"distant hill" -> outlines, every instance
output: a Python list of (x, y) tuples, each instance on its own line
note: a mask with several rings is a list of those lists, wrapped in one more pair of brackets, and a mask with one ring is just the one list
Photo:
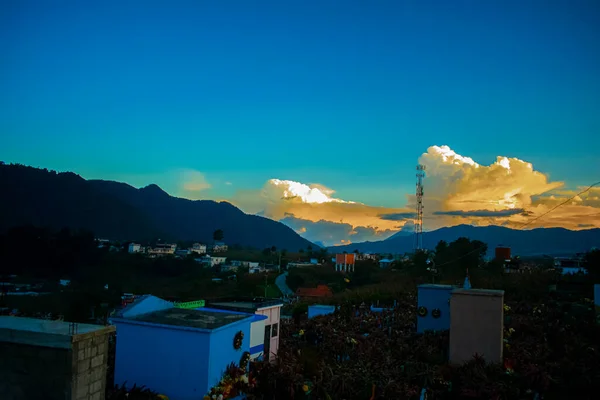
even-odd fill
[[(433, 231), (423, 233), (423, 247), (432, 250), (441, 239), (450, 242), (462, 237), (466, 237), (472, 240), (479, 240), (488, 244), (488, 253), (493, 254), (494, 248), (499, 245), (512, 247), (512, 254), (524, 256), (543, 255), (561, 255), (587, 251), (594, 247), (600, 247), (600, 229), (573, 231), (561, 228), (542, 228), (530, 230), (515, 230), (498, 226), (477, 227), (468, 225), (461, 225), (443, 228)], [(412, 251), (414, 239), (412, 235), (407, 236), (401, 235), (395, 235), (383, 241), (354, 243), (349, 245), (331, 247), (332, 251), (344, 251), (351, 252), (357, 249), (362, 252), (387, 253), (403, 253)]]
[(312, 243), (301, 237), (290, 228), (281, 223), (266, 218), (246, 214), (229, 203), (205, 200), (193, 201), (170, 196), (156, 185), (150, 185), (139, 190), (129, 185), (112, 181), (86, 180), (72, 172), (61, 173), (19, 165), (0, 164), (0, 185), (2, 192), (0, 199), (0, 232), (12, 227), (26, 224), (57, 229), (64, 227), (75, 229), (83, 228), (93, 231), (97, 236), (118, 240), (129, 240), (142, 241), (159, 239), (211, 242), (213, 232), (217, 229), (224, 230), (226, 243), (261, 248), (274, 246), (293, 251), (308, 247)]

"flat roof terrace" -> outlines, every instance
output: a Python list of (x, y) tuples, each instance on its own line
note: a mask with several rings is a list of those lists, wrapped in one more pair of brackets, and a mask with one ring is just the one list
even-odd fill
[(78, 323), (73, 323), (62, 321), (48, 320), (9, 316), (0, 316), (0, 342), (25, 344), (45, 347), (66, 348), (70, 348), (73, 343), (93, 336), (100, 335), (115, 331), (115, 326), (108, 326)]
[(278, 306), (283, 306), (283, 301), (276, 299), (269, 299), (263, 298), (249, 299), (243, 298), (237, 299), (224, 298), (220, 299), (208, 300), (205, 302), (211, 307), (227, 309), (248, 312), (253, 312), (259, 309)]
[(247, 315), (222, 312), (215, 312), (199, 309), (189, 309), (172, 308), (163, 310), (156, 311), (130, 318), (124, 318), (124, 320), (129, 320), (166, 325), (206, 329), (213, 330), (244, 319), (251, 318)]

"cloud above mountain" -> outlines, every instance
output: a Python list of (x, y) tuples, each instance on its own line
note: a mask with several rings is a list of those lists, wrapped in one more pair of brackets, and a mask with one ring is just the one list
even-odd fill
[(379, 216), (384, 215), (403, 213), (408, 215), (412, 212), (407, 209), (370, 206), (362, 203), (335, 198), (335, 191), (322, 185), (316, 184), (305, 184), (289, 180), (271, 179), (259, 190), (239, 191), (230, 201), (241, 208), (246, 212), (258, 214), (275, 220), (282, 221), (310, 240), (323, 242), (327, 245), (347, 243), (368, 240), (380, 240), (389, 237), (403, 226), (411, 217), (400, 219), (384, 219)]
[[(518, 228), (547, 212), (578, 192), (578, 189), (566, 190), (564, 182), (550, 181), (547, 175), (534, 169), (531, 163), (515, 158), (498, 156), (495, 162), (489, 165), (483, 165), (468, 157), (460, 155), (447, 146), (431, 146), (418, 160), (426, 167), (425, 190), (425, 227), (430, 229), (461, 224), (483, 225), (500, 225)], [(230, 201), (247, 212), (258, 214), (283, 222), (311, 241), (332, 245), (364, 241), (382, 240), (401, 230), (412, 229), (414, 216), (415, 194), (406, 193), (406, 206), (402, 208), (377, 207), (348, 199), (337, 198), (335, 190), (319, 184), (307, 184), (289, 180), (269, 179), (260, 190), (238, 191)], [(600, 227), (600, 188), (594, 188), (527, 226), (532, 227), (561, 226), (570, 229)]]

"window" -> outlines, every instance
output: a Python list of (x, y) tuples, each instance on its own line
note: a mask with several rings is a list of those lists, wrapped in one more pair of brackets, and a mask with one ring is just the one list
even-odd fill
[(269, 360), (270, 356), (270, 347), (271, 329), (271, 325), (267, 325), (269, 326), (265, 326), (264, 341), (264, 352), (265, 360)]
[(278, 324), (276, 323), (272, 325), (272, 330), (271, 337), (277, 337), (278, 335)]

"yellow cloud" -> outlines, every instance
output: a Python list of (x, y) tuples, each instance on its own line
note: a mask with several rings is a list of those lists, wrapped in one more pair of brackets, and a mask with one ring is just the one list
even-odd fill
[[(483, 165), (469, 157), (460, 155), (447, 146), (431, 146), (419, 159), (419, 163), (426, 165), (424, 229), (429, 230), (461, 224), (484, 225), (501, 225), (518, 229), (575, 194), (580, 190), (566, 190), (563, 182), (552, 182), (547, 175), (534, 169), (531, 163), (515, 158), (500, 156), (490, 165)], [(401, 228), (407, 232), (411, 231), (415, 200), (414, 193), (407, 194), (407, 203), (405, 208), (378, 207), (336, 197), (334, 190), (319, 184), (306, 184), (289, 180), (271, 179), (259, 190), (239, 191), (230, 201), (245, 211), (258, 214), (287, 224), (310, 240), (331, 244), (347, 243), (357, 241), (385, 239)], [(564, 227), (570, 229), (585, 229), (600, 226), (600, 189), (595, 187), (526, 227)]]
[[(478, 225), (504, 225), (509, 227), (518, 228), (529, 222), (526, 228), (539, 227), (564, 227), (570, 229), (581, 229), (582, 224), (600, 227), (600, 220), (597, 216), (600, 211), (600, 190), (593, 189), (532, 223), (532, 219), (541, 215), (578, 192), (558, 189), (564, 186), (564, 182), (551, 182), (546, 175), (534, 169), (531, 163), (516, 158), (498, 157), (495, 163), (488, 166), (480, 165), (472, 159), (457, 154), (447, 146), (432, 146), (420, 157), (419, 162), (425, 165), (427, 169), (425, 205), (430, 215), (437, 213), (438, 217), (432, 220), (434, 227), (467, 223)], [(510, 209), (523, 212), (509, 213)], [(480, 211), (489, 211), (488, 215)]]
[(372, 227), (379, 231), (390, 230), (396, 230), (403, 225), (403, 220), (381, 219), (381, 215), (412, 212), (411, 210), (370, 206), (359, 202), (348, 201), (333, 197), (335, 191), (322, 185), (314, 184), (309, 185), (289, 180), (270, 179), (260, 191), (242, 191), (237, 193), (231, 201), (247, 212), (259, 214), (275, 220), (281, 220), (291, 215), (299, 219), (312, 222), (329, 221), (337, 223), (348, 224), (353, 227)]

